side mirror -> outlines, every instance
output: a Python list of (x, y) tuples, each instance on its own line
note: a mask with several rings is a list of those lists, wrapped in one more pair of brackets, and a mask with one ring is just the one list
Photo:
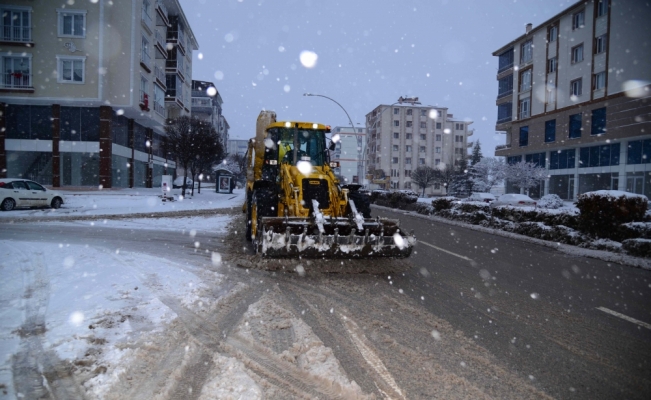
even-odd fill
[(336, 142), (331, 141), (331, 142), (328, 148), (330, 151), (334, 151), (336, 147)]

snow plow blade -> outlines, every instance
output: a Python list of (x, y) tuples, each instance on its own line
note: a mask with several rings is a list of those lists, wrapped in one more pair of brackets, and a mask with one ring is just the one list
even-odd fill
[(406, 234), (399, 229), (399, 220), (385, 219), (363, 219), (363, 221), (356, 221), (343, 218), (326, 218), (319, 224), (316, 219), (309, 219), (298, 217), (263, 217), (254, 244), (257, 253), (265, 257), (279, 258), (288, 257), (315, 258), (374, 258), (385, 257), (404, 258), (410, 255), (416, 240), (414, 233)]

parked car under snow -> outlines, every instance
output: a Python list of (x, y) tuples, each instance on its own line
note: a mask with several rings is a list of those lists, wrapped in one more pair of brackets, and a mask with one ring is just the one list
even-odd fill
[(496, 198), (493, 194), (489, 193), (481, 192), (473, 192), (467, 199), (467, 201), (483, 202), (490, 203), (496, 200)]
[(494, 201), (489, 205), (492, 207), (504, 206), (523, 207), (535, 207), (537, 203), (527, 195), (517, 194), (505, 194), (500, 196)]

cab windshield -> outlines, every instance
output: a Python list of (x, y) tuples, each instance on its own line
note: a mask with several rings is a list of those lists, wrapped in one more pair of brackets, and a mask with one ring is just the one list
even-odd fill
[(288, 163), (295, 166), (300, 161), (308, 161), (314, 166), (320, 166), (324, 165), (326, 161), (325, 142), (325, 131), (321, 130), (302, 129), (294, 128), (279, 128), (276, 133), (278, 138), (278, 156), (281, 164)]

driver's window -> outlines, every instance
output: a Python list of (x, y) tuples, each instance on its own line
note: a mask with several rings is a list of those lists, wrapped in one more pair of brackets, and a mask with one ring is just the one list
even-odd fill
[(45, 189), (40, 185), (34, 182), (30, 181), (26, 181), (25, 183), (27, 184), (30, 190), (36, 190), (45, 191)]
[(13, 184), (14, 189), (22, 190), (26, 190), (28, 189), (25, 183), (26, 182), (20, 181), (14, 181)]
[(282, 162), (287, 162), (293, 164), (293, 155), (294, 139), (292, 130), (283, 130), (281, 136), (280, 140), (279, 153), (279, 157)]

